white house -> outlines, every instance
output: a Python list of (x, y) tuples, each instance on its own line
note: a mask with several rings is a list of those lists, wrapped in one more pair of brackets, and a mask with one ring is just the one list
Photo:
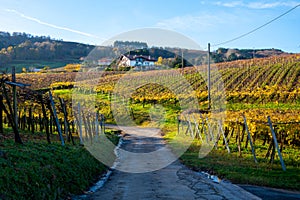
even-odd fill
[(149, 57), (151, 56), (135, 55), (121, 55), (120, 59), (119, 60), (119, 66), (133, 67), (149, 69), (154, 67), (156, 60), (156, 59)]

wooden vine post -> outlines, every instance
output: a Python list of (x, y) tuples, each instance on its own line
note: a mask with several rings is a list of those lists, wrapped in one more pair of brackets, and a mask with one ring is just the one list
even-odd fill
[(103, 114), (100, 114), (100, 119), (101, 117), (100, 121), (101, 133), (102, 135), (105, 134), (105, 118)]
[(230, 153), (230, 149), (228, 143), (226, 139), (226, 136), (225, 136), (222, 124), (222, 122), (223, 121), (219, 120), (219, 127), (222, 134), (225, 145), (228, 152), (229, 153)]
[(199, 129), (199, 125), (196, 120), (194, 116), (192, 115), (193, 120), (195, 125), (195, 130), (196, 128), (195, 133), (196, 131), (196, 137), (195, 135), (196, 139), (200, 139), (202, 143), (203, 141), (203, 137), (202, 139), (201, 133)]
[[(13, 82), (7, 81), (3, 81), (2, 83), (1, 81), (3, 95), (4, 95), (8, 107), (8, 111), (6, 108), (2, 100), (1, 105), (1, 106), (3, 110), (7, 116), (10, 123), (13, 129), (15, 141), (16, 143), (23, 144), (23, 143), (20, 136), (18, 128), (18, 124), (16, 124), (14, 109), (11, 105), (11, 99), (10, 99), (6, 89), (5, 84), (8, 84), (14, 86), (19, 86), (20, 84)], [(22, 86), (24, 86), (23, 84)], [(17, 116), (17, 113), (16, 114)]]
[(34, 124), (32, 111), (32, 107), (30, 107), (29, 109), (29, 113), (28, 128), (29, 132), (31, 129), (31, 133), (34, 134)]
[(181, 134), (180, 133), (180, 124), (181, 120), (180, 122), (180, 117), (181, 116), (177, 115), (177, 135)]
[(61, 142), (62, 146), (64, 146), (64, 139), (63, 139), (61, 127), (59, 122), (55, 106), (52, 95), (51, 91), (49, 91), (49, 96), (51, 107), (52, 107), (53, 115), (55, 122), (59, 135)]
[[(13, 117), (16, 128), (18, 128), (18, 116), (17, 112), (18, 114), (17, 101), (17, 96), (16, 85), (14, 84), (12, 85), (13, 99)], [(16, 83), (16, 77), (15, 70), (15, 66), (12, 66), (12, 82), (15, 83)]]
[(194, 130), (193, 132), (191, 121), (189, 115), (188, 117), (187, 115), (186, 120), (188, 123), (188, 129), (190, 133), (190, 135), (193, 139), (194, 137)]
[(237, 131), (237, 139), (238, 145), (239, 157), (242, 157), (241, 144), (240, 130), (240, 126), (238, 122), (238, 119), (236, 119)]
[(200, 116), (202, 123), (201, 132), (203, 132), (204, 136), (206, 138), (206, 142), (208, 145), (209, 141), (208, 134), (206, 132), (204, 119), (201, 113), (200, 112)]
[(0, 133), (1, 133), (5, 132), (3, 130), (3, 110), (2, 106), (3, 102), (3, 97), (4, 96), (0, 95), (0, 103), (1, 101), (0, 106)]
[(69, 143), (72, 139), (73, 146), (74, 144), (74, 142), (72, 134), (70, 129), (70, 125), (68, 119), (68, 114), (66, 106), (66, 102), (65, 104), (64, 99), (60, 98), (59, 99), (61, 106), (64, 116), (64, 132), (66, 136), (66, 139)]
[(244, 119), (245, 129), (247, 133), (248, 137), (248, 139), (250, 143), (251, 148), (255, 163), (257, 163), (257, 161), (255, 151), (254, 146), (252, 142), (251, 135), (249, 131), (249, 129), (247, 123), (246, 118), (247, 117), (243, 116)]
[(82, 128), (82, 122), (81, 107), (79, 102), (78, 104), (78, 121), (77, 119), (78, 123), (79, 133), (80, 140), (80, 144), (82, 145), (85, 143), (83, 143)]
[(95, 121), (95, 139), (97, 143), (99, 136), (99, 111), (96, 112)]
[(46, 134), (47, 138), (47, 142), (50, 144), (51, 143), (50, 136), (49, 127), (49, 123), (47, 115), (45, 106), (43, 98), (41, 94), (38, 97), (41, 104), (43, 116), (44, 119), (43, 119), (45, 127)]
[(269, 116), (267, 117), (269, 125), (272, 135), (274, 142), (274, 144), (277, 150), (279, 158), (280, 158), (280, 160), (283, 171), (286, 171), (286, 167), (281, 154), (278, 144), (276, 137), (275, 131), (274, 131), (272, 123), (270, 118)]

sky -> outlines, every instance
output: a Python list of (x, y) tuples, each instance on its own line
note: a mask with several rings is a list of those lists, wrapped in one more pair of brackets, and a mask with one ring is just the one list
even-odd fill
[[(251, 31), (277, 17), (292, 8), (300, 4), (300, 0), (296, 1), (290, 0), (281, 1), (277, 0), (271, 0), (261, 1), (255, 0), (249, 1), (243, 0), (239, 1), (231, 0), (227, 1), (175, 0), (153, 0), (149, 1), (141, 0), (71, 0), (0, 0), (0, 31), (15, 32), (25, 32), (34, 35), (45, 36), (66, 41), (72, 41), (95, 45), (102, 45), (106, 41), (119, 35), (125, 32), (147, 28), (155, 28), (164, 29), (178, 33), (192, 40), (199, 45), (201, 49), (206, 49), (209, 42), (213, 51), (221, 47), (228, 48), (253, 49), (270, 48), (282, 49), (287, 52), (300, 53), (300, 6), (287, 14), (258, 30), (237, 40), (219, 45), (219, 44), (240, 36)], [(147, 44), (150, 46), (158, 46), (155, 44)]]

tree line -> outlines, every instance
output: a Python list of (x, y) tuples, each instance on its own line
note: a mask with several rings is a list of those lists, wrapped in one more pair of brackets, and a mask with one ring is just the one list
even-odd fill
[(87, 55), (95, 46), (71, 42), (67, 42), (59, 40), (52, 39), (48, 36), (49, 37), (41, 36), (33, 36), (29, 34), (23, 33), (15, 33), (11, 34), (6, 32), (0, 32), (0, 65), (4, 65), (16, 60), (37, 60), (74, 59), (78, 59)]
[[(73, 42), (67, 42), (50, 38), (50, 36), (35, 36), (25, 33), (16, 33), (0, 32), (0, 66), (5, 65), (17, 60), (61, 60), (72, 59), (76, 60), (87, 56), (96, 46)], [(179, 67), (181, 62), (179, 57), (183, 55), (186, 60), (192, 61), (193, 64), (203, 63), (203, 55), (206, 51), (185, 49), (170, 47), (153, 47), (149, 48), (147, 43), (136, 41), (115, 41), (112, 46), (105, 46), (101, 47), (101, 57), (106, 58), (116, 58), (116, 55), (126, 52), (144, 55), (149, 55), (154, 58), (158, 59), (160, 57), (167, 59), (172, 57), (175, 61), (172, 65)], [(216, 51), (211, 52), (211, 57), (214, 63), (245, 59), (267, 57), (274, 55), (286, 54), (282, 51), (277, 49), (240, 49), (218, 48)]]

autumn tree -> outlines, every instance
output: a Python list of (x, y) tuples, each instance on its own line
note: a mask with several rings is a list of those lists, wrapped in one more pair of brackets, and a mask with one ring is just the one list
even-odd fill
[(160, 56), (159, 55), (157, 62), (154, 64), (158, 65), (162, 65), (163, 61), (163, 58)]
[(81, 68), (81, 64), (68, 64), (63, 68), (68, 72), (78, 72)]

